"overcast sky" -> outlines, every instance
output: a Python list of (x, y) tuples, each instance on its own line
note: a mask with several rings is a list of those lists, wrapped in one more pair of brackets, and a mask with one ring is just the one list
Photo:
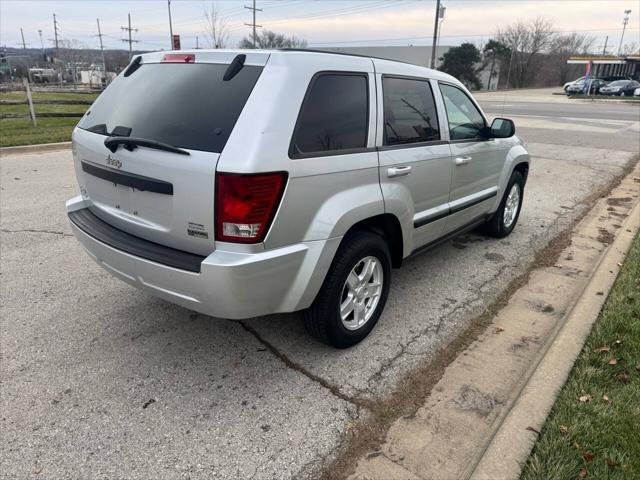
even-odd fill
[[(310, 46), (349, 45), (387, 45), (430, 44), (436, 0), (258, 0), (257, 23), (268, 29), (306, 39)], [(58, 18), (61, 38), (75, 39), (91, 47), (98, 47), (96, 17), (100, 20), (106, 48), (126, 48), (121, 27), (127, 24), (127, 13), (131, 13), (132, 27), (139, 30), (133, 34), (139, 49), (167, 49), (169, 45), (167, 0), (103, 0), (99, 1), (71, 0), (40, 1), (30, 0), (0, 0), (0, 45), (17, 47), (20, 42), (20, 26), (24, 29), (25, 41), (32, 47), (41, 47), (38, 32), (41, 28), (45, 46), (53, 46), (53, 12)], [(541, 14), (549, 19), (557, 31), (586, 33), (597, 37), (596, 46), (604, 46), (605, 36), (609, 36), (609, 52), (615, 52), (620, 40), (624, 10), (633, 9), (625, 36), (625, 44), (635, 42), (640, 45), (640, 6), (638, 0), (441, 0), (447, 8), (440, 45), (456, 45), (466, 41), (483, 44), (499, 29), (517, 20), (530, 20)], [(198, 35), (200, 46), (208, 46), (202, 12), (212, 4), (210, 0), (171, 0), (174, 33), (182, 35), (182, 48), (194, 48)], [(215, 5), (228, 24), (231, 36), (229, 46), (233, 47), (251, 29), (243, 24), (251, 22), (251, 12), (243, 7), (252, 0), (216, 0)]]

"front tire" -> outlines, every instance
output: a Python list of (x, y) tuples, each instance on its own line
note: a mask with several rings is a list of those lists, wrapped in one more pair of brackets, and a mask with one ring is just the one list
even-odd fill
[(524, 178), (520, 171), (514, 171), (508, 183), (503, 197), (498, 209), (489, 221), (483, 225), (482, 231), (486, 234), (498, 238), (502, 238), (508, 236), (514, 229), (520, 213), (523, 198), (524, 186)]
[(307, 330), (314, 337), (336, 348), (347, 348), (356, 344), (365, 338), (375, 326), (384, 308), (390, 288), (391, 260), (388, 245), (381, 236), (370, 232), (354, 232), (345, 238), (336, 255), (319, 293), (311, 307), (304, 312), (304, 323)]

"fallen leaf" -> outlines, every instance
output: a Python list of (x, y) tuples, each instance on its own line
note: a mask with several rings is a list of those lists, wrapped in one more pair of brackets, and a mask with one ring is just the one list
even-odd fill
[(608, 458), (607, 457), (606, 462), (607, 466), (611, 468), (614, 468), (619, 466), (621, 465), (617, 462)]
[(594, 353), (599, 353), (608, 352), (610, 351), (610, 347), (606, 344), (603, 344), (603, 345), (593, 350)]
[(540, 432), (538, 430), (531, 426), (528, 426), (526, 429), (526, 430), (531, 431), (537, 434), (538, 435), (540, 435)]
[(617, 345), (621, 345), (623, 343), (621, 339), (620, 341), (619, 339), (615, 341), (616, 346)]
[(636, 365), (636, 370), (640, 371), (640, 363), (639, 363), (637, 364)]
[(587, 474), (587, 472), (584, 468), (580, 469), (578, 476), (578, 480), (579, 478), (580, 480), (585, 478)]
[(564, 425), (560, 425), (559, 429), (561, 434), (564, 436), (566, 436), (568, 433), (568, 427)]
[(500, 327), (495, 327), (494, 332), (496, 334), (500, 333), (504, 331), (504, 328)]
[(613, 366), (616, 365), (617, 365), (617, 360), (616, 358), (612, 358), (608, 363), (608, 364)]
[(625, 383), (629, 381), (629, 376), (627, 372), (625, 371), (617, 374), (615, 377), (617, 380), (622, 382)]
[(596, 456), (592, 453), (588, 451), (587, 451), (582, 454), (583, 459), (588, 462), (592, 461), (595, 457)]
[(602, 399), (607, 402), (610, 403), (612, 403), (612, 401), (607, 395), (603, 395)]
[(580, 402), (588, 402), (592, 399), (591, 395), (582, 395), (584, 396), (580, 396), (579, 399)]
[(576, 442), (573, 443), (574, 448), (578, 449), (576, 450), (581, 450), (581, 449), (580, 445)]

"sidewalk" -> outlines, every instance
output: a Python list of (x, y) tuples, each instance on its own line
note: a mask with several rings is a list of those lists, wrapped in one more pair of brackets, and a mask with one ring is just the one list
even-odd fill
[(571, 233), (555, 264), (532, 270), (527, 283), (518, 289), (482, 335), (447, 368), (422, 407), (411, 418), (402, 418), (393, 423), (381, 448), (361, 456), (351, 480), (495, 478), (517, 478), (541, 427), (584, 342), (616, 276), (621, 262), (640, 223), (638, 191), (640, 183), (640, 163), (606, 198), (599, 199), (595, 206)]

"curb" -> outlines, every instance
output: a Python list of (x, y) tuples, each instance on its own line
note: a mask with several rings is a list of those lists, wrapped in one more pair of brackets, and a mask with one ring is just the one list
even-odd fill
[(46, 152), (51, 151), (64, 149), (71, 148), (71, 141), (63, 142), (43, 144), (4, 147), (0, 148), (0, 155)]
[[(640, 227), (640, 203), (636, 203), (612, 244), (608, 247), (581, 293), (574, 304), (561, 328), (549, 342), (533, 372), (486, 448), (471, 474), (470, 478), (474, 480), (495, 479), (518, 479), (537, 437), (532, 437), (530, 429), (541, 430), (552, 407), (586, 341), (596, 320), (619, 273), (622, 262), (626, 256)], [(606, 292), (603, 296), (597, 292)]]

